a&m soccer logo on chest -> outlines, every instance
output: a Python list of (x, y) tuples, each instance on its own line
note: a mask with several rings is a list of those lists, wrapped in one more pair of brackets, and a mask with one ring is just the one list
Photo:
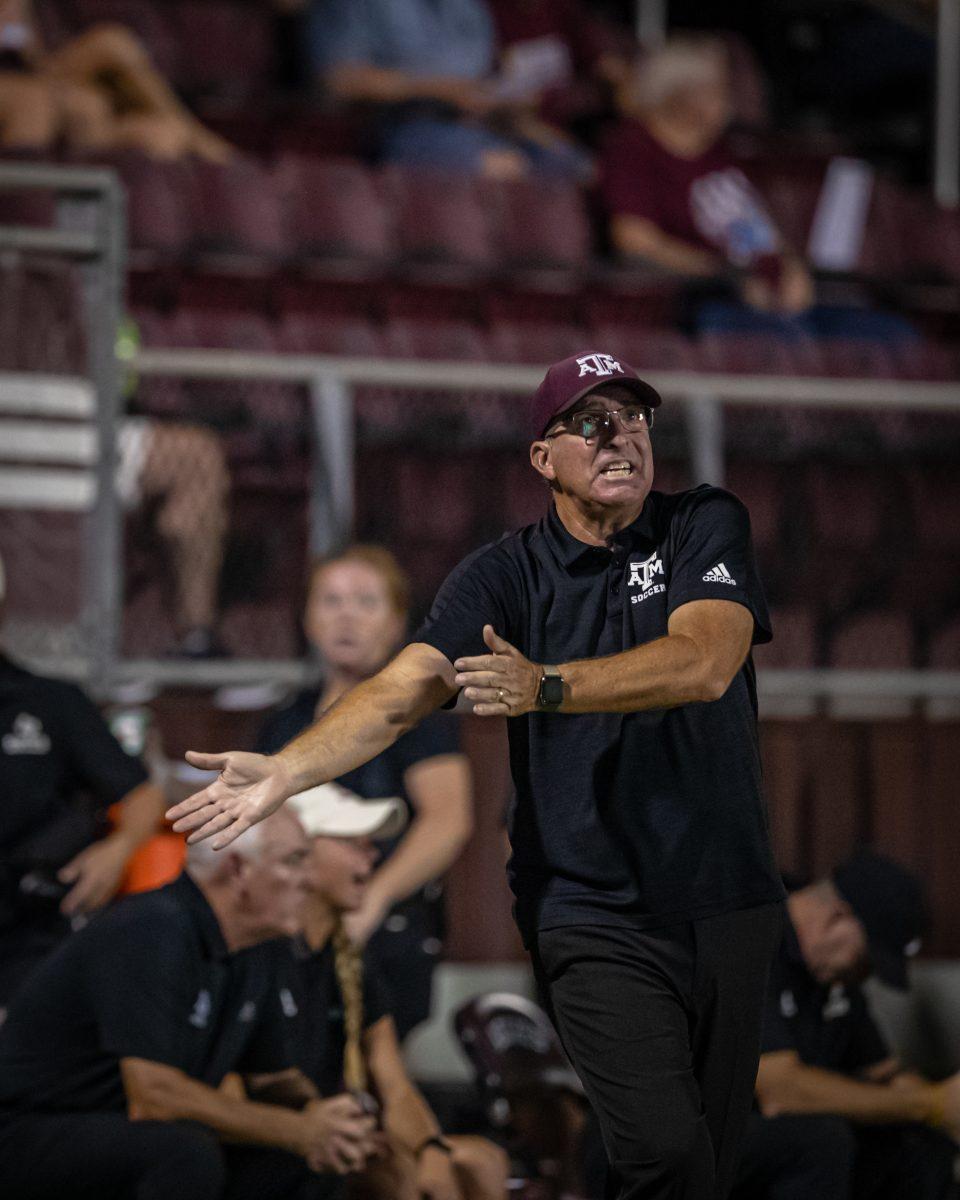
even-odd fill
[(640, 591), (631, 595), (630, 599), (632, 604), (640, 603), (653, 595), (666, 592), (666, 585), (664, 579), (664, 571), (662, 559), (658, 553), (654, 553), (644, 561), (630, 563), (630, 572), (627, 584), (628, 588), (639, 587)]

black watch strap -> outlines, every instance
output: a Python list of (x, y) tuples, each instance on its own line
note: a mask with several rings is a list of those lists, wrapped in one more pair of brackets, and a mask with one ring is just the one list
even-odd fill
[(564, 700), (563, 690), (564, 682), (559, 670), (556, 666), (543, 666), (538, 695), (538, 708), (542, 711), (558, 711)]

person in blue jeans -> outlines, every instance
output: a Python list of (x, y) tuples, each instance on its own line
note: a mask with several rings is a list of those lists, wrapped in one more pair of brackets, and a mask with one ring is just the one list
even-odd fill
[(526, 97), (514, 99), (494, 78), (496, 51), (493, 22), (484, 0), (313, 0), (306, 13), (308, 64), (314, 76), (336, 100), (373, 106), (379, 155), (382, 161), (510, 179), (536, 173), (586, 180), (592, 172), (588, 155), (558, 131), (538, 120)]

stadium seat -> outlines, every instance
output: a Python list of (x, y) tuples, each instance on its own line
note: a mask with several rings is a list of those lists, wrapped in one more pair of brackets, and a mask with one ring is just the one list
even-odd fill
[(191, 215), (198, 250), (208, 255), (254, 256), (270, 266), (287, 256), (291, 248), (287, 237), (282, 193), (272, 172), (249, 159), (242, 158), (223, 166), (199, 162), (193, 170)]
[(774, 637), (772, 642), (756, 647), (754, 651), (758, 667), (770, 669), (810, 669), (818, 664), (816, 617), (811, 609), (796, 604), (772, 609), (770, 614)]
[(190, 190), (193, 184), (190, 168), (184, 164), (159, 161), (150, 157), (131, 153), (114, 156), (112, 164), (118, 170), (127, 194), (127, 214), (130, 243), (133, 251), (148, 251), (162, 257), (164, 266), (186, 254), (193, 239)]
[(896, 378), (899, 374), (895, 353), (886, 345), (877, 340), (858, 338), (832, 338), (822, 338), (819, 347), (827, 374), (844, 377), (885, 379)]
[(827, 665), (839, 669), (909, 669), (916, 665), (915, 639), (911, 620), (905, 612), (891, 610), (873, 610), (852, 616), (835, 628), (828, 644)]
[(424, 267), (489, 268), (497, 261), (491, 233), (476, 181), (471, 176), (391, 166), (382, 175), (385, 193), (393, 209), (397, 244), (401, 258), (408, 265)]
[(362, 274), (382, 269), (393, 253), (389, 213), (384, 203), (375, 175), (360, 163), (346, 159), (326, 159), (288, 154), (283, 157), (278, 167), (279, 186), (286, 202), (290, 237), (299, 254), (310, 258), (312, 266), (325, 266)]
[(321, 312), (314, 313), (289, 312), (282, 315), (277, 334), (278, 350), (299, 354), (329, 354), (350, 357), (381, 357), (386, 353), (383, 335), (378, 327), (361, 315)]
[(520, 321), (510, 322), (498, 320), (491, 324), (490, 337), (493, 356), (499, 362), (544, 365), (560, 360), (589, 347), (589, 339), (582, 328), (570, 324), (533, 321)]
[(806, 502), (812, 525), (811, 536), (815, 545), (863, 552), (878, 545), (887, 531), (890, 481), (881, 470), (837, 464), (829, 466), (814, 466), (809, 469), (805, 483)]
[(611, 323), (604, 323), (592, 326), (590, 333), (591, 344), (609, 349), (614, 354), (622, 354), (627, 361), (638, 370), (696, 371), (701, 367), (697, 343), (678, 332), (672, 330)]
[(743, 501), (749, 511), (753, 543), (758, 551), (765, 551), (776, 546), (781, 538), (781, 517), (784, 488), (783, 472), (776, 467), (763, 463), (735, 463), (728, 466), (726, 486)]
[(463, 320), (448, 320), (395, 317), (387, 322), (384, 332), (386, 354), (398, 357), (480, 362), (489, 360), (490, 350), (484, 333), (476, 324)]
[(398, 458), (395, 480), (394, 500), (397, 535), (402, 545), (405, 539), (463, 545), (468, 541), (475, 517), (476, 494), (482, 490), (475, 486), (480, 461), (461, 453), (456, 460), (437, 454), (406, 453)]
[(484, 182), (484, 193), (494, 229), (499, 254), (504, 264), (514, 269), (578, 271), (587, 267), (591, 257), (591, 231), (581, 189), (571, 183), (539, 177), (535, 179), (496, 183)]
[(927, 660), (927, 666), (933, 670), (957, 671), (960, 667), (960, 615), (955, 615), (942, 624), (934, 633), (929, 642)]
[(535, 522), (546, 514), (550, 501), (550, 492), (546, 483), (535, 471), (530, 463), (514, 458), (505, 463), (503, 481), (504, 529), (513, 530)]
[(811, 339), (803, 338), (789, 339), (763, 334), (703, 332), (698, 339), (698, 351), (703, 369), (718, 372), (785, 375), (819, 375), (821, 360), (818, 344)]

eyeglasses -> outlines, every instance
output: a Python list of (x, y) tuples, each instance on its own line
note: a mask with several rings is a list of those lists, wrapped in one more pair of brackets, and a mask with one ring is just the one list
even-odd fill
[(565, 432), (577, 435), (587, 441), (602, 435), (609, 436), (614, 432), (614, 420), (624, 432), (630, 433), (652, 428), (654, 419), (654, 411), (651, 406), (630, 405), (619, 408), (607, 410), (584, 410), (576, 413), (560, 423), (560, 427), (545, 437), (551, 438)]

